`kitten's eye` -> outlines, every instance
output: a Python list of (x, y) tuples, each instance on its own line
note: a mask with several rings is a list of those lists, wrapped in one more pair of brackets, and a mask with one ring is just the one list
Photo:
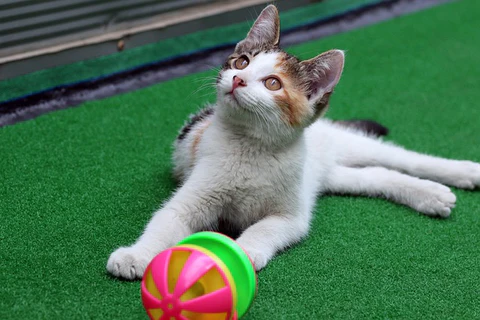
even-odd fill
[(241, 56), (243, 57), (238, 58), (234, 63), (235, 68), (240, 70), (244, 69), (248, 66), (249, 62), (248, 58), (245, 56)]
[(281, 89), (282, 87), (282, 85), (279, 79), (275, 77), (270, 77), (264, 80), (264, 84), (266, 88), (272, 91), (276, 91)]

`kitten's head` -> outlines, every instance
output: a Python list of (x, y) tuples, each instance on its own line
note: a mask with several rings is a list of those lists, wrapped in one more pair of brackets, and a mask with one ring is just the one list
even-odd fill
[(249, 32), (246, 38), (238, 43), (233, 54), (228, 58), (218, 77), (217, 84), (217, 94), (222, 113), (237, 122), (243, 122), (254, 129), (267, 130), (269, 134), (275, 134), (272, 130), (279, 132), (292, 131), (305, 128), (324, 113), (327, 109), (329, 97), (338, 82), (343, 69), (344, 61), (344, 53), (339, 50), (332, 50), (324, 53), (310, 60), (302, 61), (286, 53), (279, 48), (280, 33), (280, 23), (277, 9), (274, 5), (270, 5), (262, 11)]

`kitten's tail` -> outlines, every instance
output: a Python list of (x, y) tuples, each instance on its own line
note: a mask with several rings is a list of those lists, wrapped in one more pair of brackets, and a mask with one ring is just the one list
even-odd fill
[(346, 128), (351, 128), (365, 133), (373, 136), (380, 137), (388, 135), (389, 129), (382, 125), (377, 122), (370, 120), (363, 120), (353, 119), (355, 120), (350, 120), (334, 121), (334, 123)]

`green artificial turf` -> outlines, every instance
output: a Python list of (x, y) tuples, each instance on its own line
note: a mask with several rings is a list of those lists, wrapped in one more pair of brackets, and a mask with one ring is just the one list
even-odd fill
[[(186, 117), (203, 103), (215, 99), (212, 89), (196, 90), (207, 78), (214, 76), (214, 71), (195, 74), (137, 91), (53, 113), (0, 129), (0, 319), (146, 319), (140, 298), (140, 283), (119, 281), (108, 276), (104, 269), (111, 250), (135, 240), (155, 209), (168, 198), (174, 188), (171, 176), (171, 144)], [(258, 295), (245, 319), (479, 319), (480, 312), (480, 192), (455, 190), (459, 202), (448, 220), (434, 219), (419, 215), (412, 210), (380, 199), (327, 196), (319, 201), (309, 237), (305, 241), (275, 258), (259, 275)], [(479, 78), (480, 34), (478, 30), (479, 1), (463, 0), (347, 33), (293, 47), (288, 50), (305, 59), (330, 48), (347, 49), (345, 73), (333, 97), (329, 118), (372, 118), (392, 129), (389, 138), (411, 149), (447, 157), (479, 161), (480, 95)]]

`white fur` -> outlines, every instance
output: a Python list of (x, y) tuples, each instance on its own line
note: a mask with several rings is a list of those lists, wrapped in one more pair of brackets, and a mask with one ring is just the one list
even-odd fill
[[(316, 196), (324, 191), (372, 196), (382, 196), (408, 206), (428, 215), (447, 217), (455, 203), (455, 196), (443, 183), (463, 188), (472, 188), (480, 186), (480, 164), (467, 161), (446, 160), (419, 154), (340, 128), (325, 120), (318, 120), (287, 146), (269, 148), (248, 138), (239, 139), (237, 133), (226, 130), (224, 121), (217, 115), (212, 115), (211, 124), (205, 131), (200, 143), (196, 163), (184, 184), (164, 207), (155, 214), (142, 235), (133, 246), (119, 249), (112, 254), (106, 267), (113, 275), (131, 279), (141, 277), (149, 261), (157, 254), (192, 233), (214, 227), (221, 216), (245, 231), (237, 240), (251, 256), (257, 270), (262, 269), (276, 253), (302, 239), (307, 233)], [(177, 153), (185, 152), (189, 146), (187, 142)]]
[[(342, 128), (326, 120), (318, 120), (308, 127), (287, 125), (284, 120), (280, 109), (275, 105), (274, 96), (283, 93), (267, 91), (262, 80), (275, 73), (278, 62), (276, 53), (263, 53), (251, 59), (249, 66), (243, 70), (230, 69), (222, 72), (217, 87), (217, 102), (214, 113), (193, 128), (184, 140), (176, 142), (174, 155), (175, 173), (182, 181), (182, 185), (165, 205), (155, 213), (142, 235), (132, 246), (119, 248), (112, 253), (107, 263), (107, 270), (115, 276), (131, 279), (142, 277), (146, 267), (154, 256), (194, 232), (215, 229), (220, 217), (244, 232), (236, 241), (249, 253), (257, 270), (262, 269), (276, 253), (299, 241), (307, 234), (316, 197), (324, 192), (384, 197), (412, 208), (427, 215), (448, 217), (455, 204), (456, 197), (444, 184), (471, 189), (480, 186), (480, 164), (467, 161), (448, 160), (415, 153), (364, 135), (360, 132)], [(334, 88), (343, 67), (343, 52), (330, 52), (325, 68), (329, 69), (331, 81), (323, 81), (330, 87), (318, 88), (322, 95)], [(232, 76), (238, 76), (247, 82), (247, 87), (237, 87), (234, 98), (227, 93), (232, 89)]]

